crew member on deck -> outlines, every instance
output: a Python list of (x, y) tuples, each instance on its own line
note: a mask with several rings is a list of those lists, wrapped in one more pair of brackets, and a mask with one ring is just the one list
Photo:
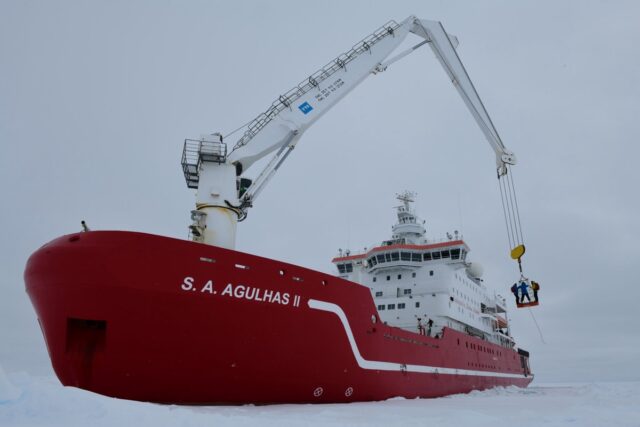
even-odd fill
[(431, 319), (429, 319), (427, 323), (427, 336), (431, 336), (431, 333), (433, 325), (433, 320)]
[(421, 322), (421, 318), (418, 318), (418, 331), (420, 335), (425, 335), (425, 329), (422, 323)]

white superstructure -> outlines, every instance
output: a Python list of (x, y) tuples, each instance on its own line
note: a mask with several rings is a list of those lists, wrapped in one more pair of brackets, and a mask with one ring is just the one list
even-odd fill
[(482, 269), (479, 264), (469, 262), (467, 258), (470, 249), (458, 232), (448, 233), (445, 239), (437, 240), (427, 238), (424, 223), (414, 212), (411, 205), (415, 196), (411, 193), (405, 192), (397, 197), (403, 203), (397, 207), (397, 222), (392, 228), (392, 238), (362, 253), (341, 252), (333, 261), (341, 278), (359, 283), (370, 288), (381, 320), (390, 325), (416, 332), (422, 332), (433, 336), (441, 332), (444, 326), (470, 334), (507, 347), (513, 346), (508, 327), (505, 299), (486, 286), (482, 278)]

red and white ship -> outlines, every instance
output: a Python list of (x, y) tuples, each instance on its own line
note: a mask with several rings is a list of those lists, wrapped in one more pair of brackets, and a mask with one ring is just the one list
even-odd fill
[[(343, 402), (387, 399), (391, 397), (432, 397), (508, 385), (526, 386), (532, 381), (527, 352), (516, 348), (507, 323), (505, 299), (489, 291), (482, 281), (480, 267), (467, 261), (468, 246), (457, 233), (440, 242), (426, 239), (424, 227), (411, 208), (412, 194), (403, 193), (391, 240), (359, 254), (344, 253), (334, 259), (339, 277), (234, 250), (236, 225), (309, 126), (370, 74), (384, 71), (389, 64), (428, 42), (449, 74), (496, 152), (499, 178), (506, 176), (516, 157), (505, 149), (455, 52), (456, 39), (445, 32), (440, 23), (410, 17), (399, 24), (390, 22), (281, 97), (249, 125), (230, 153), (220, 134), (185, 141), (182, 164), (188, 186), (197, 190), (190, 241), (134, 232), (88, 231), (63, 236), (39, 248), (28, 261), (25, 273), (26, 288), (36, 311), (55, 372), (62, 383), (114, 397), (146, 401), (191, 404), (228, 403)], [(412, 32), (425, 40), (388, 61), (382, 62)], [(272, 154), (265, 169), (253, 180), (242, 175), (255, 161)]]

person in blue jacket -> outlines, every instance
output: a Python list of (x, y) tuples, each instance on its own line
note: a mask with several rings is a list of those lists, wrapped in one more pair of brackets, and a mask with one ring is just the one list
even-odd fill
[(520, 299), (520, 303), (523, 304), (524, 302), (524, 298), (526, 297), (529, 303), (530, 301), (531, 303), (531, 299), (528, 293), (528, 287), (529, 287), (526, 281), (522, 279), (519, 286), (517, 287), (520, 292), (521, 297)]

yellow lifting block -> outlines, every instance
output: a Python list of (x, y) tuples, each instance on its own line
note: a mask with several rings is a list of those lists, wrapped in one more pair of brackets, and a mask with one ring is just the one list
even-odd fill
[(511, 258), (515, 260), (519, 260), (525, 253), (525, 245), (521, 244), (511, 250)]

